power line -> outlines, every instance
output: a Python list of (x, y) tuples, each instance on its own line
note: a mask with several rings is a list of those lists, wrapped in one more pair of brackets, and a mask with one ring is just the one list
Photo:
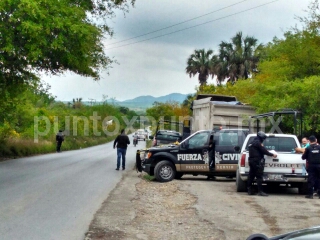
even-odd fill
[(276, 0), (260, 5), (238, 12), (222, 17), (209, 21), (199, 24), (189, 27), (185, 28), (175, 31), (165, 34), (160, 35), (150, 38), (138, 41), (131, 43), (125, 44), (118, 46), (105, 49), (107, 50), (114, 49), (123, 47), (139, 43), (162, 37), (180, 32), (193, 28), (210, 23), (216, 21), (227, 18), (233, 16), (256, 9), (269, 4), (279, 1), (280, 0)]
[(126, 39), (112, 43), (111, 43), (105, 46), (108, 46), (116, 44), (127, 41), (138, 38), (144, 36), (149, 35), (153, 33), (168, 29), (173, 27), (176, 26), (192, 21), (203, 17), (217, 12), (234, 6), (242, 3), (249, 0), (244, 0), (237, 3), (233, 4), (230, 5), (219, 9), (200, 16), (189, 19), (182, 22), (180, 22), (176, 24), (156, 30), (140, 35)]

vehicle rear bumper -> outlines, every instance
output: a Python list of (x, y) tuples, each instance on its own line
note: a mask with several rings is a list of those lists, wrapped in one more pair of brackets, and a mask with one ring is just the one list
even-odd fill
[[(308, 176), (308, 175), (297, 174), (279, 173), (264, 173), (263, 178), (263, 182), (278, 182), (282, 183), (299, 182), (307, 182)], [(273, 180), (275, 179), (269, 179), (268, 174), (273, 174), (282, 175), (283, 177), (283, 179), (279, 179)], [(240, 173), (240, 177), (242, 181), (247, 181), (248, 179), (248, 173)]]

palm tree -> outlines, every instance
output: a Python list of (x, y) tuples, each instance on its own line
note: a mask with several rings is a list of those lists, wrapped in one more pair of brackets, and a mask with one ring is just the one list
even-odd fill
[(186, 73), (189, 74), (189, 77), (192, 77), (198, 74), (198, 79), (201, 87), (207, 83), (208, 76), (209, 77), (212, 66), (212, 60), (211, 56), (213, 53), (213, 51), (209, 49), (207, 52), (204, 48), (199, 50), (195, 50), (193, 54), (191, 54), (187, 61)]
[(222, 41), (219, 47), (219, 54), (218, 58), (214, 62), (212, 69), (212, 74), (216, 75), (218, 80), (220, 83), (226, 79), (232, 83), (234, 83), (239, 79), (246, 79), (250, 77), (253, 73), (257, 72), (257, 66), (259, 59), (259, 52), (262, 48), (262, 44), (258, 44), (258, 40), (253, 37), (246, 36), (248, 37), (243, 38), (241, 31), (232, 38), (230, 43)]
[(75, 98), (77, 99), (73, 99), (73, 108), (80, 108), (82, 105), (82, 98)]

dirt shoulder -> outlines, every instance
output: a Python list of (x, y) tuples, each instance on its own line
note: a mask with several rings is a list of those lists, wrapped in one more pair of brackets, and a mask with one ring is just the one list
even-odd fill
[(225, 239), (223, 232), (213, 227), (211, 223), (199, 217), (194, 206), (197, 202), (197, 198), (186, 191), (179, 189), (179, 181), (174, 181), (167, 183), (150, 182), (142, 178), (142, 174), (138, 174), (134, 171), (130, 171), (125, 175), (123, 179), (112, 192), (109, 197), (103, 204), (101, 208), (96, 214), (92, 222), (86, 235), (86, 240), (109, 239), (212, 239)]
[(112, 239), (140, 239), (144, 240), (151, 239), (222, 239), (242, 240), (254, 233), (265, 233), (268, 237), (307, 227), (318, 225), (318, 220), (320, 200), (316, 199), (309, 200), (298, 194), (296, 190), (280, 188), (271, 193), (269, 197), (249, 196), (245, 193), (236, 193), (235, 188), (235, 180), (222, 178), (214, 181), (199, 177), (187, 177), (167, 183), (161, 183), (154, 181), (149, 182), (142, 177), (143, 174), (139, 174), (134, 171), (127, 171), (122, 180), (111, 193), (95, 216), (86, 235), (85, 240)]

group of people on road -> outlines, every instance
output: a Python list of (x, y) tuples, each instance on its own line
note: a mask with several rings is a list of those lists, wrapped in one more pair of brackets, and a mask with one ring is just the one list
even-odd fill
[[(259, 196), (269, 196), (263, 191), (262, 187), (263, 175), (265, 162), (264, 155), (276, 157), (278, 156), (276, 154), (269, 151), (263, 146), (263, 141), (268, 137), (264, 132), (260, 131), (249, 146), (249, 173), (247, 185), (248, 195), (255, 195), (252, 186), (255, 177)], [(320, 199), (320, 146), (317, 142), (316, 136), (311, 135), (308, 140), (305, 136), (302, 140), (301, 148), (295, 148), (296, 153), (302, 153), (302, 159), (306, 161), (306, 167), (308, 174), (308, 193), (305, 197), (309, 199), (313, 198), (316, 191)], [(120, 170), (120, 164), (125, 171), (126, 163), (126, 154), (127, 148), (130, 143), (129, 137), (125, 134), (125, 130), (122, 128), (120, 135), (118, 135), (114, 141), (113, 148), (117, 148), (117, 165), (116, 170)], [(59, 130), (56, 136), (57, 148), (57, 152), (61, 152), (61, 146), (64, 139), (64, 135), (62, 130)], [(214, 151), (214, 141), (212, 137), (210, 139), (211, 146), (209, 156), (210, 154), (210, 159), (213, 159), (212, 155)], [(209, 163), (210, 167), (215, 164)]]
[[(312, 199), (314, 195), (314, 192), (317, 192), (318, 197), (320, 198), (320, 146), (317, 142), (317, 138), (313, 135), (308, 138), (304, 137), (302, 140), (301, 148), (296, 148), (295, 151), (297, 153), (302, 153), (302, 159), (306, 161), (306, 169), (308, 173), (308, 193), (305, 197), (309, 199)], [(249, 146), (249, 173), (247, 185), (248, 195), (254, 195), (252, 184), (255, 178), (258, 188), (258, 196), (269, 196), (262, 190), (262, 180), (265, 162), (264, 155), (270, 156), (277, 157), (277, 155), (269, 151), (263, 146), (263, 142), (268, 136), (263, 132), (258, 132), (257, 136)]]
[[(125, 170), (126, 164), (126, 155), (127, 147), (130, 143), (129, 137), (125, 134), (125, 130), (123, 129), (122, 128), (120, 135), (118, 135), (114, 141), (113, 147), (114, 149), (117, 148), (117, 166), (116, 170), (118, 170), (120, 169), (120, 165), (122, 166), (122, 170)], [(56, 135), (56, 150), (57, 152), (61, 152), (61, 147), (63, 140), (64, 142), (64, 137), (63, 130), (59, 130), (59, 131)], [(122, 163), (121, 161), (122, 159)]]

